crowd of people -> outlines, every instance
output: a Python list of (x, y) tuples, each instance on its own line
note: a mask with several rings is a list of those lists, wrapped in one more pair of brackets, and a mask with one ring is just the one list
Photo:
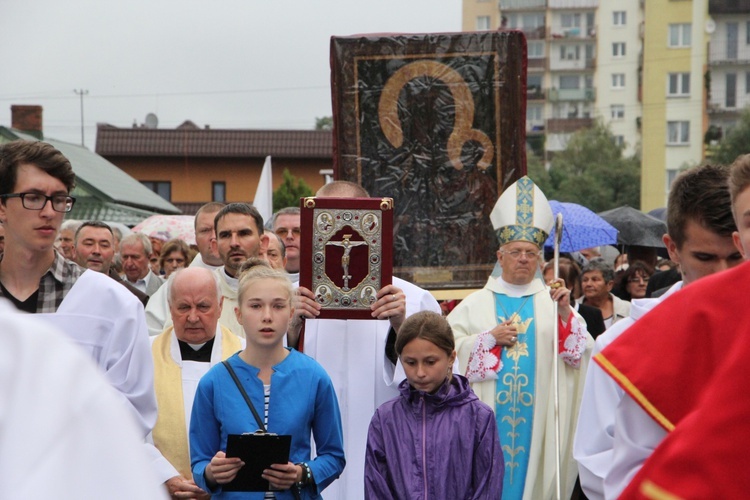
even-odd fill
[[(660, 263), (654, 250), (637, 249), (609, 259), (601, 247), (561, 255), (557, 266), (544, 260), (544, 244), (554, 221), (544, 193), (525, 176), (500, 195), (490, 217), (498, 239), (497, 260), (500, 274), (462, 300), (440, 305), (428, 291), (396, 277), (375, 293), (369, 320), (319, 318), (322, 305), (314, 293), (298, 283), (302, 255), (300, 208), (284, 208), (266, 222), (250, 203), (207, 203), (194, 215), (195, 244), (138, 233), (125, 234), (102, 221), (62, 221), (74, 206), (75, 175), (69, 161), (52, 146), (40, 141), (16, 141), (0, 146), (0, 331), (8, 347), (0, 375), (12, 407), (0, 412), (0, 467), (29, 443), (31, 461), (55, 443), (54, 456), (10, 484), (10, 497), (83, 496), (93, 498), (445, 498), (669, 498), (732, 497), (750, 487), (744, 473), (747, 403), (733, 404), (727, 384), (742, 371), (748, 350), (740, 325), (724, 325), (741, 307), (733, 288), (750, 270), (740, 264), (750, 253), (750, 154), (728, 167), (705, 165), (680, 174), (670, 190), (664, 243), (670, 259)], [(246, 463), (226, 453), (229, 436), (260, 432), (291, 436), (288, 461), (272, 464), (262, 472), (268, 491), (242, 492), (230, 487)], [(337, 180), (320, 188), (316, 197), (369, 197), (361, 185)], [(35, 429), (59, 429), (64, 441), (41, 433), (36, 444)], [(704, 458), (698, 434), (712, 441)], [(705, 411), (707, 402), (722, 402), (722, 411)], [(24, 363), (33, 349), (40, 351), (38, 363)], [(706, 432), (730, 427), (732, 438)], [(715, 465), (723, 456), (734, 457), (733, 464)], [(57, 360), (41, 353), (54, 345)], [(112, 487), (115, 474), (128, 485)], [(48, 380), (45, 392), (39, 391), (38, 380)]]

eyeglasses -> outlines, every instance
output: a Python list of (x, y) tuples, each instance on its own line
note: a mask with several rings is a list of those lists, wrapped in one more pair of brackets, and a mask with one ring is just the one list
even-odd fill
[(630, 277), (627, 282), (634, 283), (642, 282), (644, 283), (648, 283), (650, 278), (648, 277), (636, 276), (638, 277)]
[(278, 228), (275, 232), (275, 234), (282, 238), (286, 237), (289, 233), (296, 237), (300, 236), (301, 231), (299, 227), (295, 227), (293, 228)]
[(504, 254), (508, 255), (515, 260), (519, 259), (522, 256), (530, 260), (534, 260), (539, 258), (541, 252), (537, 251), (521, 250), (512, 250), (510, 251), (500, 251)]
[(48, 196), (38, 193), (13, 193), (9, 194), (0, 195), (0, 198), (8, 199), (9, 198), (20, 198), (24, 208), (30, 210), (42, 210), (46, 205), (48, 201), (51, 201), (52, 207), (55, 212), (66, 213), (71, 211), (75, 201), (75, 198), (67, 195), (59, 194)]

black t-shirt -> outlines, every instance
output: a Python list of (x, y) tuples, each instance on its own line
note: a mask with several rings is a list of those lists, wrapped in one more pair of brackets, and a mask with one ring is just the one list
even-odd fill
[(37, 311), (38, 298), (39, 294), (39, 288), (33, 293), (24, 301), (20, 301), (15, 297), (6, 289), (2, 283), (0, 283), (0, 288), (4, 297), (8, 299), (14, 304), (16, 308), (20, 310), (28, 313), (35, 314)]

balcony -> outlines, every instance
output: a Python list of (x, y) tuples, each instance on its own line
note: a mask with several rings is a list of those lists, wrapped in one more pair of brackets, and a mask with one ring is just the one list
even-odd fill
[(546, 35), (546, 31), (547, 31), (545, 26), (540, 26), (535, 28), (522, 28), (521, 30), (524, 34), (528, 40), (538, 40), (545, 39)]
[(577, 72), (586, 70), (586, 65), (585, 60), (581, 58), (575, 59), (574, 57), (562, 59), (558, 57), (550, 58), (550, 63), (549, 67), (550, 71), (556, 71)]
[(545, 70), (547, 62), (547, 58), (529, 58), (527, 61), (527, 70)]
[(554, 102), (565, 101), (594, 101), (596, 97), (596, 92), (594, 88), (576, 89), (559, 89), (553, 88), (549, 90), (549, 100)]
[(585, 60), (585, 65), (586, 69), (595, 69), (596, 67), (596, 58), (590, 58)]
[(501, 11), (521, 11), (540, 10), (544, 10), (546, 7), (547, 0), (499, 0), (499, 6)]
[(534, 86), (529, 86), (531, 87), (527, 87), (527, 100), (530, 101), (545, 100), (545, 94), (544, 90), (538, 87)]
[(730, 66), (734, 67), (741, 66), (750, 66), (750, 58), (728, 58), (725, 56), (714, 56), (712, 55), (709, 59), (708, 65), (712, 67), (725, 66)]
[(594, 9), (599, 8), (600, 0), (548, 0), (548, 7), (551, 9)]
[(594, 123), (594, 118), (555, 118), (547, 120), (547, 132), (551, 134), (562, 134), (573, 133), (579, 130), (592, 127)]
[(570, 27), (554, 26), (549, 29), (548, 38), (551, 40), (564, 40), (579, 39), (577, 40), (586, 39), (596, 39), (596, 26), (582, 27)]

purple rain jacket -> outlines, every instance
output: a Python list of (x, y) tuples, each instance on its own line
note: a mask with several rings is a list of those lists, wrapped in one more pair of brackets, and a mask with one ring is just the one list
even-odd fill
[(487, 405), (480, 401), (470, 388), (468, 380), (462, 376), (454, 374), (450, 382), (446, 382), (432, 395), (413, 389), (405, 379), (399, 386), (400, 396), (381, 405), (376, 411), (371, 421), (368, 434), (365, 469), (365, 499), (444, 499), (449, 500), (472, 499), (501, 499), (504, 471), (504, 462), (494, 413)]

